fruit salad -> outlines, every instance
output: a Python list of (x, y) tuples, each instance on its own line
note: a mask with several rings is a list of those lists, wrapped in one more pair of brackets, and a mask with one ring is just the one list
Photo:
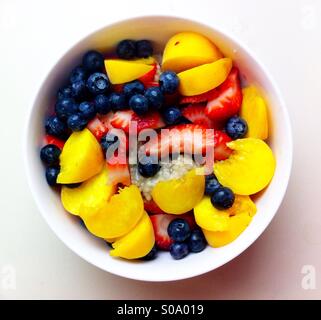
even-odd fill
[(252, 197), (267, 187), (273, 177), (276, 164), (274, 156), (267, 142), (269, 135), (268, 108), (260, 89), (252, 85), (242, 86), (239, 68), (211, 40), (200, 34), (192, 32), (181, 32), (171, 37), (162, 52), (154, 52), (152, 41), (123, 39), (109, 52), (88, 51), (83, 55), (81, 64), (75, 67), (67, 74), (65, 84), (58, 90), (54, 111), (44, 119), (45, 135), (40, 157), (44, 164), (47, 183), (60, 194), (62, 205), (68, 213), (77, 217), (90, 233), (108, 243), (106, 249), (112, 257), (127, 259), (153, 260), (160, 251), (168, 251), (172, 258), (177, 260), (202, 251), (208, 246), (215, 248), (227, 245), (232, 242), (247, 228), (257, 211)]

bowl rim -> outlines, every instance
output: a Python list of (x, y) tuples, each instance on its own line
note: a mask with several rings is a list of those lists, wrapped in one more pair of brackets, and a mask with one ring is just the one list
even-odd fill
[[(45, 74), (40, 79), (32, 96), (28, 105), (26, 120), (23, 132), (22, 154), (28, 185), (37, 207), (47, 224), (57, 237), (61, 241), (73, 252), (90, 264), (104, 271), (129, 279), (152, 282), (161, 282), (182, 280), (192, 278), (209, 272), (217, 269), (234, 259), (241, 254), (259, 238), (269, 225), (276, 214), (284, 198), (290, 179), (293, 161), (293, 138), (290, 118), (288, 112), (285, 102), (276, 82), (265, 66), (247, 45), (223, 28), (215, 25), (214, 23), (209, 24), (201, 22), (196, 19), (191, 19), (184, 16), (178, 16), (173, 14), (151, 15), (133, 15), (127, 18), (123, 18), (101, 26), (93, 31), (84, 35), (61, 53), (59, 53), (59, 57), (52, 63)], [(66, 54), (86, 39), (100, 32), (109, 27), (112, 27), (122, 23), (143, 19), (169, 19), (175, 19), (197, 24), (205, 28), (211, 29), (220, 34), (229, 41), (236, 43), (259, 66), (272, 88), (280, 107), (284, 113), (284, 127), (287, 134), (287, 141), (288, 145), (287, 154), (287, 170), (282, 174), (283, 185), (279, 195), (279, 203), (276, 204), (274, 212), (266, 221), (265, 225), (248, 242), (244, 242), (233, 254), (228, 255), (219, 263), (214, 266), (210, 264), (197, 269), (188, 275), (176, 276), (167, 275), (157, 279), (137, 275), (133, 273), (128, 274), (113, 267), (100, 265), (91, 258), (87, 256), (66, 240), (59, 230), (50, 222), (48, 217), (44, 214), (45, 207), (36, 194), (28, 157), (28, 149), (31, 120), (37, 101), (43, 85), (52, 71)]]

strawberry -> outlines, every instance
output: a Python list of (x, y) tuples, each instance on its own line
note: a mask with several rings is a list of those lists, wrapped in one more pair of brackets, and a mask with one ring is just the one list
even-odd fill
[(151, 81), (149, 82), (144, 83), (145, 89), (147, 89), (151, 87), (159, 87), (159, 82)]
[(201, 104), (190, 104), (190, 105), (182, 109), (182, 115), (187, 119), (193, 123), (196, 124), (202, 125), (208, 128), (214, 128), (214, 122), (206, 116), (204, 112), (205, 106)]
[(185, 96), (181, 97), (180, 102), (180, 104), (188, 104), (193, 103), (191, 104), (197, 103), (206, 102), (213, 99), (213, 98), (217, 96), (218, 92), (216, 88), (213, 89), (209, 91), (198, 95), (190, 96)]
[(162, 214), (158, 214), (150, 216), (151, 221), (153, 225), (155, 237), (155, 242), (158, 248), (164, 250), (168, 251), (173, 241), (169, 236), (167, 230), (168, 226), (173, 219), (177, 218), (178, 217), (174, 215)]
[(112, 164), (108, 161), (107, 160), (106, 164), (108, 171), (108, 179), (109, 179), (108, 183), (113, 185), (122, 184), (128, 186), (131, 184), (129, 169), (128, 164), (126, 163), (118, 163)]
[(124, 130), (127, 134), (129, 131), (129, 126), (132, 121), (137, 121), (137, 131), (139, 132), (144, 129), (156, 129), (166, 126), (162, 119), (161, 115), (156, 111), (151, 111), (145, 115), (139, 116), (131, 110), (127, 110), (125, 111), (117, 111), (114, 115), (110, 122), (113, 127)]
[(185, 147), (190, 147), (190, 151), (194, 154), (205, 154), (205, 152), (214, 148), (214, 130), (209, 129), (203, 126), (195, 124), (182, 124), (180, 125), (174, 126), (167, 129), (163, 129), (161, 133), (159, 133), (158, 138), (151, 140), (144, 145), (142, 147), (141, 151), (147, 154), (151, 154), (166, 155), (173, 152), (183, 152)]
[(96, 138), (99, 141), (108, 131), (108, 129), (100, 119), (96, 116), (95, 118), (88, 123), (87, 127), (92, 133)]
[(142, 82), (146, 88), (146, 84), (147, 84), (154, 81), (155, 76), (157, 71), (157, 64), (155, 64), (157, 63), (153, 64), (153, 69), (152, 69), (144, 75), (141, 77), (137, 79)]
[(107, 128), (109, 130), (113, 128), (113, 126), (111, 124), (111, 120), (113, 117), (114, 114), (111, 110), (108, 114), (104, 115), (98, 115), (99, 120), (101, 121), (105, 128)]
[(242, 103), (242, 94), (240, 82), (238, 69), (233, 68), (229, 75), (223, 84), (222, 84), (217, 88), (218, 94), (211, 100), (207, 104), (205, 110), (205, 114), (210, 118), (214, 120), (223, 120), (228, 118), (238, 113)]
[(46, 145), (48, 144), (52, 144), (58, 147), (59, 149), (63, 149), (65, 143), (66, 142), (60, 139), (50, 135), (46, 135), (44, 140), (44, 144)]
[(148, 200), (144, 199), (144, 207), (146, 211), (150, 214), (163, 214), (166, 213), (162, 211), (152, 199), (150, 200)]
[(217, 130), (216, 130), (214, 134), (214, 156), (215, 160), (224, 160), (228, 158), (232, 152), (232, 150), (225, 144), (232, 140), (227, 134), (221, 131)]

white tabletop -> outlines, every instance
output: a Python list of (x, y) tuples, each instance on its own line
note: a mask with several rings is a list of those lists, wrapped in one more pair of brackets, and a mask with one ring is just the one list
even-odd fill
[[(112, 299), (179, 299), (193, 298), (213, 299), (286, 298), (312, 299), (321, 298), (321, 212), (319, 208), (321, 175), (321, 150), (320, 146), (321, 128), (321, 2), (317, 0), (208, 0), (176, 1), (168, 0), (74, 1), (0, 0), (0, 135), (1, 139), (0, 194), (1, 214), (0, 229), (0, 298), (7, 299), (17, 298)], [(27, 187), (21, 153), (21, 136), (27, 108), (36, 89), (52, 64), (68, 48), (89, 32), (118, 19), (147, 14), (164, 14), (168, 13), (190, 18), (228, 30), (247, 44), (267, 66), (277, 81), (287, 103), (293, 127), (295, 153), (293, 171), (288, 191), (278, 214), (264, 234), (245, 252), (233, 261), (213, 272), (188, 280), (170, 283), (146, 283), (120, 278), (97, 269), (74, 254), (53, 234), (40, 215)], [(16, 273), (15, 285), (8, 285), (7, 276)], [(315, 273), (315, 282), (309, 282), (302, 272), (308, 272), (311, 277)]]

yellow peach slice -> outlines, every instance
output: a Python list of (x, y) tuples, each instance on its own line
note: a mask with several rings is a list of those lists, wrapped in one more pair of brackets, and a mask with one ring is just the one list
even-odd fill
[(140, 191), (137, 186), (131, 185), (120, 190), (118, 194), (113, 195), (105, 205), (95, 210), (83, 207), (80, 208), (80, 215), (89, 231), (96, 236), (106, 239), (111, 238), (116, 238), (124, 235), (130, 231), (135, 226), (142, 216), (144, 212), (144, 206), (142, 197)]
[(107, 185), (108, 179), (108, 173), (105, 167), (101, 172), (88, 180), (84, 182), (78, 187), (73, 189), (63, 186), (61, 190), (61, 200), (63, 205), (66, 210), (72, 214), (76, 215), (80, 215), (80, 208), (83, 206), (89, 209), (94, 210), (99, 208), (103, 206), (116, 191), (116, 187), (111, 185)]
[(229, 212), (226, 210), (219, 210), (214, 207), (211, 202), (210, 197), (206, 196), (194, 207), (194, 214), (197, 225), (204, 229), (212, 231), (226, 231), (229, 227)]
[(264, 99), (257, 90), (254, 86), (251, 86), (243, 89), (243, 100), (240, 115), (247, 122), (248, 126), (248, 131), (246, 137), (258, 138), (264, 140), (268, 138), (268, 117), (266, 104)]
[(234, 151), (229, 158), (223, 161), (217, 161), (214, 165), (214, 172), (216, 176), (221, 184), (232, 189), (234, 193), (241, 195), (249, 195), (257, 193), (266, 187), (270, 182), (274, 174), (276, 163), (273, 153), (269, 146), (263, 140), (252, 138), (246, 138), (244, 139), (240, 139), (227, 143), (227, 146)]
[(87, 129), (85, 129), (80, 132), (73, 132), (64, 145), (60, 158), (60, 165), (61, 169), (57, 179), (57, 182), (61, 184), (69, 184), (82, 182), (92, 177), (101, 171), (105, 161), (102, 150), (98, 142), (92, 133)]
[(152, 56), (145, 58), (140, 58), (132, 60), (129, 60), (136, 63), (139, 63), (147, 65), (151, 65), (157, 63), (157, 60)]
[(140, 62), (136, 62), (132, 61), (117, 59), (110, 59), (105, 61), (105, 68), (109, 79), (112, 84), (120, 84), (132, 81), (137, 79), (144, 75), (153, 69), (153, 66), (151, 65), (144, 64)]
[(169, 39), (164, 50), (162, 64), (162, 70), (171, 70), (177, 73), (204, 64), (213, 62), (223, 57), (221, 53), (217, 47), (207, 38), (200, 34), (193, 32), (182, 32), (175, 35)]
[(191, 96), (201, 94), (215, 88), (224, 82), (231, 70), (232, 66), (232, 60), (229, 58), (223, 58), (214, 62), (206, 64), (178, 73), (179, 81), (180, 79), (179, 90), (180, 94), (186, 96)]
[(241, 213), (230, 218), (230, 225), (228, 230), (223, 232), (217, 231), (209, 231), (203, 228), (203, 232), (206, 239), (209, 245), (213, 247), (220, 247), (226, 245), (231, 242), (233, 241), (244, 231), (251, 221), (252, 218), (247, 214), (245, 213)]
[(257, 209), (255, 204), (251, 199), (249, 196), (245, 196), (237, 195), (235, 196), (235, 200), (232, 207), (227, 210), (230, 216), (236, 216), (234, 215), (245, 213), (252, 217), (256, 214)]
[(110, 250), (110, 255), (115, 257), (119, 257), (127, 259), (137, 259), (146, 256), (150, 252), (154, 245), (155, 241), (153, 226), (149, 217), (145, 211), (143, 216), (134, 228), (128, 233), (122, 237), (117, 239), (112, 245), (114, 249)]
[(154, 187), (152, 191), (152, 197), (153, 199), (160, 209), (167, 213), (172, 214), (182, 214), (187, 212), (193, 209), (196, 204), (202, 199), (204, 193), (205, 185), (205, 179), (203, 175), (197, 173), (196, 169), (193, 169), (179, 179), (174, 179), (165, 181), (161, 181), (157, 183)]

